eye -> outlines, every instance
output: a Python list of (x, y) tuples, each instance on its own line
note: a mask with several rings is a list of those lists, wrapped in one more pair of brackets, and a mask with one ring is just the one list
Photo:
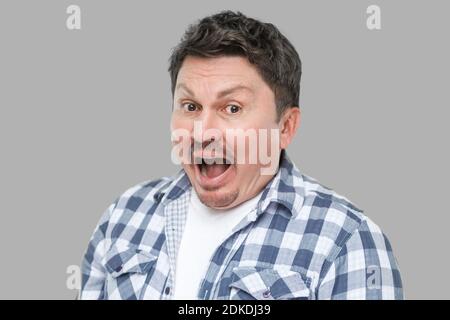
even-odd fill
[(226, 105), (225, 111), (229, 114), (235, 114), (241, 111), (242, 108), (240, 106), (234, 105), (228, 105), (227, 107)]
[(185, 104), (181, 104), (183, 105), (181, 106), (184, 111), (189, 112), (194, 112), (199, 110), (198, 106), (192, 103), (183, 103)]

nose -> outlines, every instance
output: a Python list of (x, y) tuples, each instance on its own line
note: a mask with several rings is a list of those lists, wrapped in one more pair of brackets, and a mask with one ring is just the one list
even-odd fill
[(209, 130), (216, 130), (220, 129), (217, 127), (218, 123), (217, 116), (216, 116), (214, 111), (206, 109), (202, 112), (202, 115), (199, 120), (201, 121), (202, 128), (203, 132), (205, 132)]
[(202, 146), (202, 148), (206, 147), (210, 143), (213, 141), (219, 141), (222, 137), (222, 131), (220, 125), (220, 120), (213, 110), (209, 110), (205, 108), (202, 113), (202, 114), (196, 121), (194, 125), (194, 141)]

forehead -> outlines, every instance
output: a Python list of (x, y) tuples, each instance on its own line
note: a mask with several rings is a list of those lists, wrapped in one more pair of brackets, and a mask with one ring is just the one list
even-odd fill
[(183, 62), (177, 77), (177, 84), (183, 83), (189, 85), (189, 87), (202, 86), (206, 85), (211, 88), (216, 87), (221, 87), (232, 84), (238, 84), (249, 87), (251, 89), (256, 90), (265, 83), (259, 74), (255, 66), (249, 63), (245, 57), (235, 56), (226, 56), (210, 58), (187, 56)]

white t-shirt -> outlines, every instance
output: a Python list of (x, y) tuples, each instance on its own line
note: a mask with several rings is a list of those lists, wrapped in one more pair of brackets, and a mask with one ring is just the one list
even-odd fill
[(228, 210), (218, 210), (207, 207), (200, 201), (193, 187), (186, 221), (178, 253), (176, 269), (174, 295), (172, 299), (178, 299), (195, 300), (202, 280), (205, 275), (211, 259), (216, 250), (231, 233), (232, 229), (246, 216), (256, 208), (262, 192), (253, 198), (235, 207)]

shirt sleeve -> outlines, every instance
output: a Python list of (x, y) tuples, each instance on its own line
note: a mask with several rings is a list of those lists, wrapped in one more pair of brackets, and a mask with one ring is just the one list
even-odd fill
[(106, 249), (105, 231), (108, 225), (111, 214), (115, 207), (115, 203), (109, 206), (102, 216), (89, 242), (88, 247), (83, 259), (81, 269), (81, 288), (79, 298), (83, 300), (89, 300), (104, 299), (104, 288), (106, 276), (106, 271), (102, 262)]
[(398, 266), (388, 239), (382, 232), (378, 226), (368, 219), (363, 221), (357, 230), (351, 235), (334, 260), (331, 264), (325, 275), (320, 282), (317, 294), (317, 299), (346, 300), (354, 300), (403, 299), (403, 294), (402, 283)]

